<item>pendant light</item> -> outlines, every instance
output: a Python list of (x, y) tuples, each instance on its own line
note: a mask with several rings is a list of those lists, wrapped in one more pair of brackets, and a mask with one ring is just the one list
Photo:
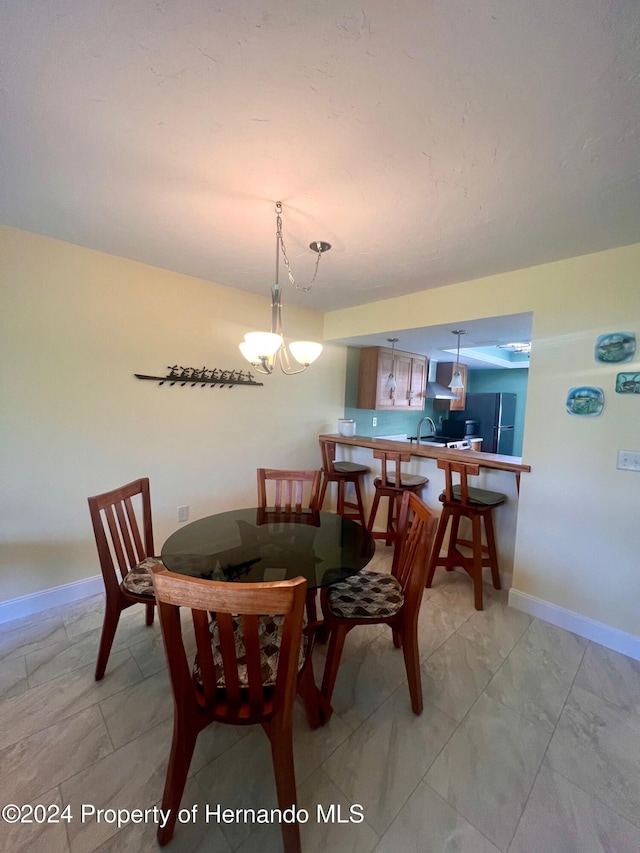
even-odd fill
[(459, 390), (464, 388), (459, 368), (460, 340), (461, 335), (466, 334), (466, 330), (458, 329), (456, 330), (452, 330), (452, 334), (457, 335), (457, 349), (456, 362), (451, 380), (448, 386), (450, 390)]
[(390, 372), (386, 382), (386, 387), (389, 391), (389, 397), (393, 399), (397, 385), (395, 375), (395, 359), (394, 355), (395, 349), (395, 344), (400, 339), (394, 338), (390, 338), (386, 340), (392, 344), (391, 365), (391, 372)]
[[(310, 341), (295, 341), (290, 344), (288, 349), (285, 345), (282, 326), (282, 313), (281, 291), (279, 283), (279, 261), (281, 252), (290, 282), (298, 291), (305, 292), (310, 290), (316, 279), (322, 254), (332, 248), (329, 243), (322, 241), (313, 241), (308, 248), (317, 253), (314, 273), (309, 286), (301, 286), (297, 284), (292, 274), (284, 243), (282, 231), (282, 203), (278, 201), (275, 206), (276, 220), (276, 251), (275, 284), (271, 291), (272, 297), (271, 332), (250, 332), (244, 335), (244, 340), (239, 346), (242, 354), (258, 372), (267, 375), (272, 373), (277, 362), (282, 372), (290, 376), (303, 371), (318, 358), (323, 348), (322, 344)], [(291, 363), (289, 350), (294, 359), (301, 366), (296, 369)]]

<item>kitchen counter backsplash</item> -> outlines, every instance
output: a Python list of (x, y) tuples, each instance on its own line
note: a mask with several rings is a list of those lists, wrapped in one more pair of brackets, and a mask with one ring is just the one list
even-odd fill
[[(442, 413), (434, 413), (431, 404), (427, 404), (424, 410), (417, 410), (394, 412), (367, 410), (349, 407), (345, 407), (344, 418), (354, 420), (356, 424), (356, 434), (364, 436), (377, 437), (406, 434), (406, 436), (416, 435), (417, 423), (426, 415), (432, 417), (438, 428), (442, 419)], [(375, 417), (377, 422), (375, 428), (372, 422)]]

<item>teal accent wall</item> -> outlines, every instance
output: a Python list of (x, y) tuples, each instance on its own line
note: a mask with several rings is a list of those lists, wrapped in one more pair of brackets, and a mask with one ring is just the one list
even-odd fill
[(514, 442), (513, 455), (522, 456), (523, 439), (528, 379), (528, 369), (504, 369), (470, 370), (468, 374), (468, 391), (475, 393), (515, 393), (517, 397), (516, 402), (516, 413), (514, 427)]

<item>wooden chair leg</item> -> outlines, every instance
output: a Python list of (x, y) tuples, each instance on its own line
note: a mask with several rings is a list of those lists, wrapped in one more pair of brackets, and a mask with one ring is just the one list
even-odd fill
[(317, 622), (317, 607), (316, 603), (317, 591), (316, 589), (308, 589), (306, 595), (306, 602), (307, 620), (309, 624)]
[(353, 481), (355, 492), (356, 500), (356, 504), (358, 508), (359, 518), (360, 523), (364, 526), (366, 525), (363, 501), (361, 491), (359, 477), (356, 477)]
[(330, 702), (333, 692), (346, 637), (350, 627), (340, 623), (334, 623), (331, 627), (331, 632), (329, 641), (321, 691), (326, 700)]
[(420, 665), (417, 634), (417, 623), (410, 627), (406, 625), (403, 633), (403, 651), (411, 701), (412, 709), (417, 716), (423, 712), (423, 702), (421, 682)]
[(472, 576), (474, 587), (474, 602), (476, 610), (483, 610), (483, 596), (482, 565), (483, 561), (482, 556), (481, 519), (478, 514), (473, 514), (472, 519), (473, 566)]
[(370, 514), (369, 519), (367, 526), (367, 530), (372, 533), (374, 526), (379, 504), (380, 498), (379, 491), (376, 489), (374, 496)]
[(153, 624), (154, 620), (155, 605), (154, 602), (148, 602), (145, 606), (146, 612), (145, 617), (146, 625), (149, 626)]
[(455, 560), (456, 556), (458, 538), (459, 534), (460, 514), (451, 512), (452, 521), (447, 553), (447, 561), (446, 570), (452, 572), (456, 564)]
[(395, 502), (395, 496), (391, 493), (388, 497), (388, 506), (386, 530), (385, 543), (388, 547), (392, 544), (394, 539), (394, 524)]
[(444, 506), (440, 517), (433, 546), (430, 560), (430, 564), (425, 585), (426, 588), (430, 588), (434, 577), (435, 571), (438, 565), (440, 553), (446, 532), (449, 518), (449, 510)]
[(165, 827), (158, 827), (157, 836), (158, 842), (162, 847), (169, 842), (173, 836), (177, 817), (185, 786), (197, 738), (197, 724), (195, 720), (183, 720), (175, 719), (174, 724), (174, 731), (162, 803), (162, 810), (170, 810), (170, 816)]
[(396, 648), (401, 648), (403, 644), (402, 636), (402, 632), (398, 626), (392, 625), (392, 633), (393, 643)]
[(108, 661), (113, 641), (115, 636), (119, 621), (121, 610), (119, 603), (113, 604), (107, 600), (103, 625), (100, 642), (97, 662), (95, 672), (95, 680), (101, 680), (104, 675)]
[(298, 686), (298, 693), (304, 705), (310, 727), (313, 729), (319, 728), (323, 723), (327, 721), (330, 714), (330, 706), (326, 708), (327, 713), (322, 715), (321, 714), (320, 704), (325, 704), (322, 700), (324, 699), (318, 690), (314, 678), (312, 657), (310, 654), (299, 677)]
[[(291, 725), (287, 727), (274, 727), (269, 734), (271, 743), (272, 758), (277, 792), (278, 806), (283, 811), (297, 805), (297, 800)], [(281, 828), (284, 853), (301, 853), (300, 829), (298, 823), (289, 823), (282, 821)]]
[(501, 590), (501, 585), (498, 566), (498, 559), (495, 536), (493, 522), (492, 512), (488, 512), (485, 516), (485, 529), (489, 562), (491, 570), (493, 585), (496, 590)]
[(318, 508), (321, 510), (324, 504), (325, 497), (329, 480), (326, 474), (323, 473), (322, 480), (322, 484), (320, 493), (319, 497)]
[(320, 600), (322, 617), (322, 621), (319, 625), (316, 631), (315, 641), (318, 643), (323, 645), (327, 643), (330, 633), (327, 597), (327, 593), (326, 588), (320, 588)]

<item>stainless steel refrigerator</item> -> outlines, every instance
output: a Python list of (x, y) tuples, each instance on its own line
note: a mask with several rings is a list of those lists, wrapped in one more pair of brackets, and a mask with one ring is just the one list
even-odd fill
[(458, 413), (466, 419), (477, 421), (478, 427), (476, 432), (483, 440), (481, 452), (491, 452), (506, 455), (513, 455), (514, 427), (517, 395), (513, 393), (467, 393), (464, 413)]

